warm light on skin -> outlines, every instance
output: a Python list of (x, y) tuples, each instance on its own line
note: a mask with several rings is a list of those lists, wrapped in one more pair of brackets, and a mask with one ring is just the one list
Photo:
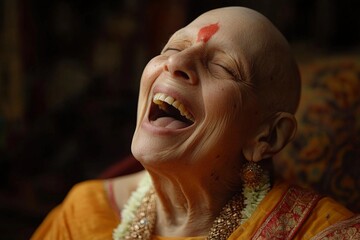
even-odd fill
[(201, 42), (201, 41), (205, 43), (210, 40), (211, 37), (218, 31), (219, 27), (220, 26), (216, 23), (217, 24), (211, 24), (200, 29), (198, 33), (197, 42)]
[[(185, 166), (192, 164), (192, 169), (187, 169), (187, 172), (197, 171), (205, 165), (214, 168), (219, 168), (218, 164), (241, 157), (241, 146), (249, 133), (252, 123), (257, 121), (254, 110), (255, 99), (251, 98), (251, 90), (246, 83), (242, 83), (238, 78), (241, 74), (239, 70), (242, 66), (242, 56), (233, 54), (231, 50), (235, 49), (236, 35), (231, 35), (233, 28), (221, 28), (210, 34), (208, 26), (221, 26), (221, 19), (215, 18), (219, 24), (212, 25), (213, 17), (206, 21), (198, 21), (177, 32), (169, 41), (162, 54), (152, 59), (145, 69), (142, 80), (139, 101), (139, 122), (134, 138), (133, 150), (135, 155), (146, 164), (156, 160), (156, 168), (160, 167), (159, 163), (171, 161), (171, 165)], [(145, 130), (142, 124), (147, 118), (153, 92), (155, 88), (165, 89), (169, 94), (179, 95), (188, 103), (190, 110), (194, 113), (195, 123), (187, 130), (158, 135)], [(184, 79), (174, 73), (179, 70), (187, 74), (190, 79)], [(217, 156), (221, 156), (221, 158), (210, 164)], [(204, 41), (197, 42), (198, 38), (204, 37)], [(220, 36), (225, 34), (228, 38)], [(193, 166), (198, 165), (199, 169)], [(141, 147), (141, 151), (136, 151)]]
[[(259, 108), (257, 95), (262, 94), (253, 91), (255, 85), (252, 81), (257, 80), (252, 78), (252, 65), (261, 57), (257, 54), (269, 41), (269, 37), (265, 36), (267, 27), (257, 15), (250, 11), (244, 11), (238, 16), (234, 16), (237, 10), (228, 9), (229, 13), (222, 15), (215, 11), (203, 15), (184, 28), (176, 32), (171, 38), (160, 55), (153, 58), (146, 67), (142, 77), (139, 98), (138, 121), (133, 140), (132, 149), (135, 156), (146, 165), (157, 162), (153, 166), (157, 168), (161, 167), (160, 163), (170, 163), (169, 170), (174, 169), (173, 164), (186, 169), (186, 173), (197, 172), (205, 166), (209, 168), (221, 168), (217, 165), (231, 161), (238, 164), (241, 155), (242, 147), (249, 138), (255, 132), (254, 126), (258, 120)], [(176, 131), (169, 131), (165, 134), (160, 135), (149, 131), (144, 126), (148, 119), (148, 114), (155, 88), (165, 89), (170, 95), (177, 95), (184, 99), (195, 118), (195, 123), (187, 129)], [(198, 41), (199, 37), (204, 37), (203, 32), (208, 32), (209, 26), (214, 29), (211, 34), (205, 34), (210, 37), (207, 42)], [(190, 79), (184, 79), (176, 72), (185, 72)], [(187, 164), (192, 164), (192, 168), (188, 169)], [(220, 155), (221, 159), (213, 160)], [(268, 99), (261, 99), (261, 101), (268, 101)], [(265, 70), (265, 66), (260, 70)], [(231, 169), (230, 173), (235, 170)]]
[[(294, 77), (290, 64), (292, 60), (288, 52), (286, 42), (274, 27), (261, 15), (251, 10), (238, 7), (215, 10), (205, 13), (171, 37), (161, 53), (150, 61), (145, 68), (141, 80), (138, 105), (137, 124), (132, 143), (132, 153), (144, 166), (152, 177), (159, 200), (158, 212), (159, 226), (157, 234), (167, 236), (197, 236), (206, 234), (216, 214), (232, 195), (241, 188), (239, 172), (245, 160), (260, 160), (270, 156), (283, 147), (294, 129), (290, 126), (282, 138), (283, 129), (279, 129), (280, 136), (275, 140), (283, 140), (273, 148), (265, 141), (276, 126), (276, 120), (282, 119), (285, 127), (291, 125), (293, 120), (290, 115), (272, 114), (272, 103), (279, 98), (281, 92), (285, 91), (291, 97), (285, 101), (280, 101), (280, 109), (284, 107), (292, 109), (297, 101), (295, 89), (298, 85), (286, 82), (288, 76)], [(184, 128), (172, 129), (153, 124), (149, 119), (153, 95), (159, 92), (174, 97), (184, 104), (195, 119), (193, 124)], [(194, 228), (199, 222), (203, 228)], [(271, 115), (277, 118), (266, 118)], [(183, 226), (170, 226), (179, 224)]]

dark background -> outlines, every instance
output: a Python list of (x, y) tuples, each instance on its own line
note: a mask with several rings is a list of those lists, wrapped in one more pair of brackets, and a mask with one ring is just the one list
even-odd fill
[(101, 177), (108, 168), (130, 153), (130, 144), (135, 122), (138, 85), (142, 70), (148, 60), (159, 52), (171, 34), (205, 11), (217, 7), (233, 5), (247, 6), (263, 13), (280, 29), (290, 42), (299, 58), (314, 54), (333, 52), (351, 52), (359, 48), (360, 29), (359, 6), (358, 1), (342, 0), (291, 0), (227, 1), (211, 0), (203, 1), (155, 0), (97, 1), (43, 0), (3, 0), (0, 4), (0, 170), (0, 239), (27, 239), (49, 210), (61, 201), (73, 184), (83, 180)]

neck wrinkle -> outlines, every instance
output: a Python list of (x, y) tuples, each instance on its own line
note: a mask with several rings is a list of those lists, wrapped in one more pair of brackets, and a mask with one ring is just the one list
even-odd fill
[[(155, 234), (161, 236), (173, 237), (194, 236), (206, 236), (209, 230), (212, 226), (215, 219), (219, 214), (223, 207), (235, 193), (228, 190), (225, 186), (221, 186), (214, 184), (208, 184), (211, 182), (209, 179), (205, 180), (199, 176), (197, 178), (176, 176), (170, 174), (166, 175), (161, 175), (150, 173), (152, 178), (157, 198), (157, 221)], [(222, 184), (219, 180), (218, 184)], [(220, 188), (222, 191), (218, 192)]]

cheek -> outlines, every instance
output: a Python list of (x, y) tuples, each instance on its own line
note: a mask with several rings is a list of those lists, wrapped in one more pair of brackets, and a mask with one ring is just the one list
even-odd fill
[(143, 88), (145, 88), (152, 84), (154, 82), (158, 75), (160, 75), (162, 68), (163, 65), (160, 57), (159, 56), (150, 60), (146, 66), (145, 67), (142, 74), (140, 84), (140, 89)]
[(143, 101), (147, 99), (148, 96), (152, 86), (154, 82), (160, 74), (162, 69), (162, 62), (160, 58), (161, 57), (156, 57), (149, 61), (149, 62), (145, 67), (141, 77), (139, 95), (139, 104)]
[(204, 101), (206, 117), (204, 121), (207, 131), (212, 133), (211, 138), (216, 138), (213, 140), (217, 141), (221, 138), (228, 138), (228, 132), (238, 131), (233, 127), (237, 127), (240, 125), (236, 123), (239, 121), (240, 102), (236, 101), (238, 94), (233, 89), (230, 90), (223, 87), (219, 87), (215, 89), (217, 90), (208, 91), (208, 95), (204, 95)]
[(149, 95), (151, 91), (151, 88), (154, 82), (157, 78), (158, 76), (161, 72), (161, 64), (157, 56), (151, 60), (149, 62), (145, 67), (142, 74), (140, 82), (139, 93), (138, 97), (137, 116), (137, 127), (141, 121), (145, 116), (146, 110), (146, 104), (148, 101)]
[(240, 90), (234, 87), (225, 86), (216, 87), (216, 90), (208, 91), (208, 95), (204, 97), (205, 99), (206, 110), (208, 117), (214, 120), (214, 121), (218, 120), (228, 122), (235, 119), (239, 117), (242, 109), (241, 96)]
[(205, 100), (206, 106), (206, 113), (207, 117), (206, 122), (209, 129), (213, 129), (217, 136), (223, 138), (224, 141), (230, 140), (240, 143), (246, 141), (248, 137), (251, 133), (253, 128), (252, 117), (251, 97), (244, 93), (241, 88), (234, 84), (230, 83), (224, 86), (218, 86), (216, 90), (210, 91)]

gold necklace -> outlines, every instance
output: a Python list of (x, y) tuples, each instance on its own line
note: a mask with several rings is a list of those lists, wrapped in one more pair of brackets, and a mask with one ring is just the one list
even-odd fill
[[(146, 240), (150, 239), (155, 227), (156, 221), (156, 196), (150, 176), (147, 173), (140, 182), (137, 189), (131, 195), (121, 212), (121, 217), (122, 219), (118, 226), (113, 230), (113, 240), (122, 240), (126, 239), (131, 240), (139, 239)], [(236, 228), (238, 226), (250, 218), (259, 204), (270, 190), (271, 186), (268, 173), (266, 171), (263, 175), (262, 179), (257, 186), (250, 185), (244, 182), (242, 193), (234, 196), (225, 206), (215, 220), (207, 238), (207, 240), (221, 240), (226, 239)]]
[(244, 200), (243, 196), (240, 192), (239, 194), (237, 194), (224, 206), (219, 215), (215, 220), (210, 230), (208, 235), (207, 240), (226, 240), (237, 227), (241, 224), (242, 220), (242, 216), (241, 212), (244, 207)]
[[(153, 231), (155, 226), (156, 220), (156, 196), (155, 192), (152, 187), (145, 195), (141, 202), (140, 206), (136, 212), (132, 222), (129, 228), (128, 234), (125, 237), (126, 240), (134, 240), (139, 239), (146, 240), (150, 240)], [(207, 240), (226, 240), (237, 227), (241, 224), (242, 216), (241, 212), (244, 207), (244, 202), (243, 195), (239, 193), (234, 196), (223, 208), (218, 216), (213, 223), (208, 235)]]
[(153, 188), (150, 189), (145, 195), (141, 202), (140, 206), (136, 212), (132, 222), (129, 228), (127, 235), (125, 235), (125, 239), (133, 240), (138, 239), (146, 240), (150, 240), (156, 221), (156, 205), (155, 192)]

